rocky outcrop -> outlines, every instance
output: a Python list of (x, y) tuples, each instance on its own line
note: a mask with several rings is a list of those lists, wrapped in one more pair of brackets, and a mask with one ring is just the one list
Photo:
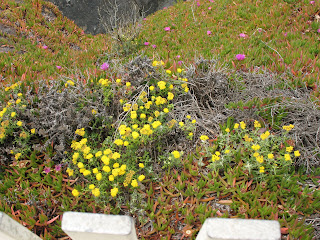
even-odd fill
[(133, 13), (141, 16), (142, 14), (148, 15), (156, 11), (174, 4), (177, 0), (47, 0), (56, 5), (63, 14), (65, 16), (72, 20), (87, 33), (93, 34), (93, 35), (106, 32), (105, 25), (112, 26), (112, 22), (113, 14), (117, 11), (117, 17), (121, 19), (127, 19), (131, 18)]

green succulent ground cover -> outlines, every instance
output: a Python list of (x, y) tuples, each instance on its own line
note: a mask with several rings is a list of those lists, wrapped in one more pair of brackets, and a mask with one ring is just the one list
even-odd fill
[[(122, 36), (118, 44), (108, 35), (91, 36), (85, 34), (70, 21), (65, 19), (54, 5), (41, 1), (26, 0), (19, 2), (5, 0), (0, 3), (0, 47), (1, 89), (0, 128), (0, 209), (45, 239), (68, 239), (61, 229), (62, 214), (66, 211), (77, 211), (113, 214), (128, 214), (134, 217), (139, 239), (194, 239), (206, 218), (215, 217), (270, 219), (280, 221), (283, 239), (319, 239), (320, 160), (318, 131), (319, 125), (319, 62), (318, 57), (320, 30), (318, 17), (319, 2), (299, 1), (218, 1), (181, 2), (143, 20), (141, 33), (135, 40)], [(110, 64), (106, 71), (99, 68), (104, 61)], [(237, 60), (236, 54), (245, 54), (245, 60)]]

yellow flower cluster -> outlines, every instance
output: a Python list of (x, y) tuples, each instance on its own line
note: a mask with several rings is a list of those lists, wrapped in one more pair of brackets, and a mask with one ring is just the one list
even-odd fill
[(215, 154), (212, 155), (212, 162), (214, 162), (220, 160), (220, 152), (218, 151), (216, 151)]
[(153, 61), (152, 66), (156, 67), (157, 66), (163, 66), (164, 64), (165, 63), (161, 60), (162, 61)]
[(127, 187), (131, 181), (132, 178), (135, 173), (135, 171), (131, 170), (127, 173), (124, 183), (123, 181), (123, 185), (126, 187)]
[(173, 157), (177, 159), (180, 158), (180, 152), (178, 151), (173, 151), (172, 153)]
[(264, 140), (269, 137), (270, 133), (271, 132), (267, 131), (266, 132), (260, 135), (260, 137), (263, 141)]
[(72, 86), (74, 86), (75, 85), (73, 81), (69, 80), (65, 83), (65, 87)]
[(152, 131), (151, 128), (149, 124), (145, 124), (144, 126), (140, 131), (141, 134), (149, 136), (150, 135), (153, 133), (153, 129)]
[(294, 127), (294, 125), (290, 124), (291, 125), (283, 126), (283, 128), (284, 130), (289, 131), (293, 129)]
[(209, 139), (209, 137), (205, 135), (201, 135), (200, 138), (202, 141), (205, 141)]
[(5, 88), (5, 91), (13, 90), (22, 84), (20, 83), (22, 82), (18, 82), (16, 83), (15, 83), (10, 86)]
[(109, 86), (110, 82), (108, 79), (103, 79), (102, 77), (99, 81), (99, 85), (100, 83), (101, 85), (106, 87)]
[(260, 125), (259, 121), (255, 120), (254, 123), (254, 127), (257, 128), (261, 128), (261, 123)]
[(80, 136), (84, 136), (85, 134), (85, 129), (83, 128), (79, 129), (78, 128), (75, 132), (75, 134), (79, 135)]

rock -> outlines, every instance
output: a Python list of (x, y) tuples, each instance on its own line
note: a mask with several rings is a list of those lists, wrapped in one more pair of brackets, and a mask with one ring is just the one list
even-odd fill
[[(141, 16), (143, 11), (147, 15), (151, 14), (159, 10), (172, 5), (177, 2), (175, 0), (47, 0), (56, 5), (63, 14), (63, 15), (72, 20), (87, 33), (95, 35), (101, 33), (105, 33), (106, 31), (104, 23), (110, 27), (110, 12), (114, 12), (115, 8), (113, 8), (115, 1), (118, 6), (118, 17), (126, 19), (130, 18), (132, 14), (132, 10), (135, 6), (137, 10), (136, 13)], [(102, 18), (102, 21), (99, 20)]]

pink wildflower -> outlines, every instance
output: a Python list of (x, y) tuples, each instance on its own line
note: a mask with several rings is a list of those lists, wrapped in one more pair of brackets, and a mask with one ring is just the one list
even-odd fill
[(61, 69), (62, 67), (57, 65), (56, 67), (57, 69)]
[(55, 164), (55, 171), (57, 172), (61, 171), (61, 164), (57, 164), (56, 166)]
[(153, 44), (152, 47), (154, 48), (158, 47), (157, 46)]
[(165, 27), (164, 30), (166, 31), (170, 31), (170, 27)]
[(310, 1), (310, 4), (314, 4), (316, 2), (314, 1)]
[(319, 33), (320, 33), (320, 28), (316, 31)]
[(178, 59), (182, 57), (179, 55), (176, 56), (177, 60)]
[(107, 62), (103, 63), (100, 67), (100, 69), (105, 71), (109, 68), (109, 64)]
[(145, 42), (144, 45), (147, 46), (149, 45), (149, 42)]
[(208, 10), (211, 10), (213, 8), (209, 7), (208, 6)]
[(245, 59), (245, 55), (243, 54), (237, 54), (236, 57), (236, 59), (240, 61)]
[(239, 37), (244, 38), (248, 37), (247, 36), (246, 34), (242, 33), (241, 34), (240, 32)]
[(51, 170), (49, 167), (45, 167), (44, 170), (44, 171), (47, 175)]
[(182, 61), (178, 61), (178, 64), (181, 65), (182, 63)]
[(45, 45), (41, 48), (45, 49), (48, 49), (48, 46)]
[(285, 31), (284, 36), (287, 37), (287, 32), (286, 33)]
[(200, 6), (200, 2), (197, 2), (197, 6)]
[(207, 31), (207, 35), (211, 35), (213, 33), (211, 31)]

